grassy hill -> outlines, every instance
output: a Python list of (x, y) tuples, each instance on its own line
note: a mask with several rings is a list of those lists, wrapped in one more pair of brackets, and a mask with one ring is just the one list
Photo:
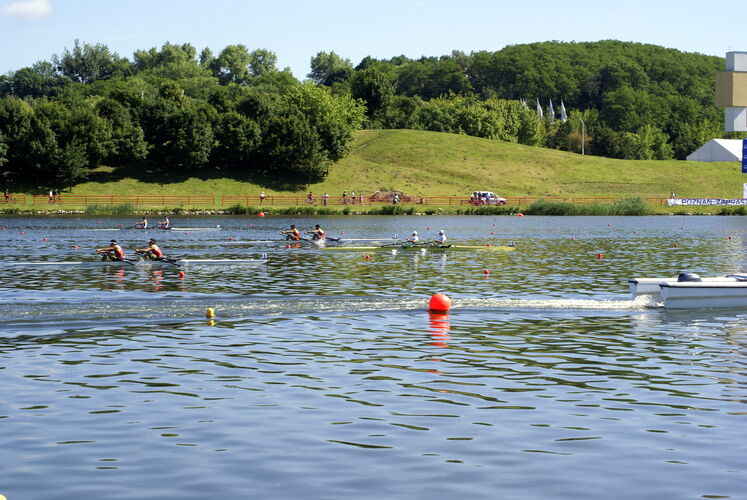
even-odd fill
[(715, 197), (736, 198), (742, 196), (742, 183), (747, 181), (738, 163), (710, 163), (675, 161), (638, 161), (609, 159), (466, 136), (423, 131), (401, 130), (371, 130), (358, 132), (351, 154), (344, 160), (332, 166), (325, 182), (297, 187), (297, 191), (283, 191), (247, 181), (217, 177), (205, 179), (190, 178), (178, 179), (151, 177), (144, 180), (107, 174), (104, 167), (97, 177), (101, 179), (110, 178), (104, 182), (87, 182), (74, 187), (65, 194), (161, 195), (256, 195), (262, 190), (271, 195), (304, 194), (310, 190), (318, 196), (326, 192), (335, 197), (345, 190), (367, 195), (379, 189), (396, 190), (415, 196), (466, 196), (473, 190), (490, 190), (507, 197), (668, 197), (672, 191), (680, 197)]

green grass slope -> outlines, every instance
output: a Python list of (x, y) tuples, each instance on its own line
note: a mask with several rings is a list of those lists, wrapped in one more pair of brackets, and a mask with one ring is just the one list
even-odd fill
[(325, 183), (311, 187), (316, 191), (350, 189), (366, 193), (382, 187), (400, 190), (413, 195), (465, 195), (474, 190), (489, 190), (508, 197), (625, 197), (629, 196), (652, 197), (668, 197), (672, 191), (680, 197), (742, 197), (741, 186), (747, 179), (737, 162), (711, 163), (676, 161), (639, 161), (610, 159), (459, 135), (420, 131), (360, 131), (351, 156), (333, 166)]
[(507, 197), (668, 197), (672, 191), (680, 197), (742, 197), (742, 183), (747, 181), (738, 163), (710, 163), (675, 161), (638, 161), (610, 159), (459, 135), (422, 131), (400, 130), (373, 130), (358, 132), (349, 156), (331, 167), (325, 182), (303, 186), (296, 192), (276, 191), (264, 186), (229, 178), (214, 177), (207, 179), (189, 178), (178, 181), (167, 179), (157, 183), (150, 183), (128, 178), (107, 182), (87, 182), (71, 188), (70, 194), (155, 195), (215, 195), (218, 200), (221, 195), (255, 195), (263, 190), (270, 195), (305, 194), (308, 190), (319, 196), (325, 192), (337, 197), (344, 190), (367, 195), (379, 189), (396, 190), (415, 196), (466, 196), (473, 190), (490, 190)]

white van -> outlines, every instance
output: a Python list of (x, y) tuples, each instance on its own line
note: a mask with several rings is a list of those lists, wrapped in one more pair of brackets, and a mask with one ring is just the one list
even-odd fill
[(476, 191), (472, 192), (469, 203), (473, 205), (506, 205), (506, 199), (492, 192), (482, 191)]

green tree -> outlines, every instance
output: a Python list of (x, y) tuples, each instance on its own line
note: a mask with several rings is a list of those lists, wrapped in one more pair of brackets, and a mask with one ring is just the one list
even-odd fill
[(251, 61), (251, 56), (246, 46), (239, 44), (226, 46), (217, 57), (210, 64), (210, 68), (221, 84), (225, 85), (229, 83), (242, 84), (246, 84), (249, 80), (251, 76), (249, 68)]
[(367, 116), (369, 120), (375, 120), (379, 114), (384, 113), (385, 109), (394, 93), (394, 89), (386, 73), (374, 67), (361, 70), (355, 72), (351, 80), (351, 90), (352, 96), (365, 102), (367, 110)]
[(123, 76), (129, 72), (129, 63), (126, 59), (122, 59), (115, 53), (111, 53), (106, 45), (99, 44), (93, 45), (86, 43), (81, 44), (76, 38), (73, 50), (65, 49), (61, 56), (53, 55), (53, 62), (59, 72), (73, 81), (81, 83), (90, 83), (97, 80), (110, 78), (116, 75)]
[(349, 80), (353, 72), (353, 67), (350, 60), (342, 58), (333, 51), (331, 52), (318, 52), (311, 60), (310, 64), (311, 70), (306, 76), (319, 85), (330, 86), (336, 83)]
[(215, 146), (212, 151), (211, 161), (214, 164), (237, 168), (246, 169), (252, 166), (252, 160), (261, 143), (261, 131), (258, 124), (249, 118), (234, 111), (230, 111), (220, 115), (214, 131), (215, 135)]
[(277, 57), (275, 53), (266, 49), (256, 49), (249, 53), (249, 66), (250, 72), (253, 77), (258, 77), (271, 72), (277, 71), (276, 65)]

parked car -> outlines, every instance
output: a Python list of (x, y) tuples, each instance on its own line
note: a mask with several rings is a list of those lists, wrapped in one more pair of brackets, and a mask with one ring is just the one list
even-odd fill
[(506, 199), (492, 192), (484, 191), (476, 191), (472, 193), (470, 199), (470, 204), (475, 205), (506, 205)]

